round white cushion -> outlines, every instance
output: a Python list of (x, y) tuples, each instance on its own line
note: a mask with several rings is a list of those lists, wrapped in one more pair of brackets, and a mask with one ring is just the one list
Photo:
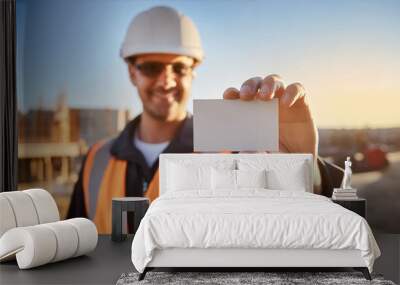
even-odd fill
[(10, 202), (4, 197), (0, 195), (0, 237), (8, 230), (17, 227), (16, 222), (12, 207), (11, 206)]
[(95, 249), (98, 241), (98, 234), (97, 229), (95, 225), (92, 221), (84, 218), (72, 218), (74, 219), (65, 220), (64, 222), (71, 224), (75, 229), (77, 231), (79, 240), (78, 243), (78, 247), (74, 257), (82, 255)]
[(17, 263), (20, 269), (25, 269), (30, 268), (48, 263), (52, 260), (56, 252), (57, 248), (56, 238), (51, 230), (40, 225), (14, 228), (5, 233), (0, 239), (0, 260), (4, 259), (8, 260), (11, 257), (16, 254)]
[(43, 226), (48, 228), (52, 231), (56, 238), (57, 245), (57, 249), (56, 254), (51, 262), (54, 262), (69, 258), (72, 256), (74, 256), (78, 248), (78, 239), (79, 241), (78, 233), (73, 229), (72, 229), (70, 224), (63, 221), (64, 222), (58, 222), (43, 224)]
[(49, 192), (45, 190), (41, 189), (30, 189), (22, 192), (28, 194), (34, 203), (35, 208), (39, 219), (39, 224), (49, 223), (59, 221), (60, 219), (58, 208), (53, 198)]
[(41, 189), (28, 189), (30, 190), (5, 192), (0, 193), (0, 214), (1, 219), (0, 224), (0, 237), (8, 230), (15, 227), (31, 226), (34, 225), (58, 221), (60, 220), (58, 208), (52, 196), (48, 191)]
[(42, 224), (28, 227), (19, 227), (8, 230), (0, 239), (0, 261), (7, 260), (12, 256), (16, 255), (17, 262), (20, 269), (26, 269), (42, 265), (47, 263), (54, 262), (85, 254), (95, 249), (98, 239), (98, 235), (96, 227), (91, 220), (81, 218), (73, 219), (46, 224)]
[(0, 195), (8, 200), (13, 211), (17, 227), (21, 227), (35, 225), (39, 223), (38, 216), (33, 202), (29, 195), (21, 191), (14, 191), (10, 192), (4, 192), (0, 193)]

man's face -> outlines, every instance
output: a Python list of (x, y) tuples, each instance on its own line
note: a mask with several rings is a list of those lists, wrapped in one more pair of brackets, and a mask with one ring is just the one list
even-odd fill
[(143, 112), (155, 119), (166, 122), (181, 119), (186, 115), (186, 106), (190, 95), (190, 91), (193, 77), (192, 68), (195, 62), (192, 58), (185, 56), (162, 54), (146, 54), (137, 56), (134, 62), (128, 64), (131, 81), (136, 86), (143, 105)]

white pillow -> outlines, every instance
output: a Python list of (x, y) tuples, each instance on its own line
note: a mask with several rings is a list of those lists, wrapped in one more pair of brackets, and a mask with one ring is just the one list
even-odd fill
[(212, 175), (212, 190), (227, 189), (234, 190), (242, 188), (266, 188), (267, 184), (266, 169), (258, 170), (222, 170), (213, 168), (211, 171)]
[(169, 176), (167, 181), (168, 183), (168, 189), (172, 191), (181, 191), (189, 189), (205, 189), (210, 188), (210, 179), (208, 178), (210, 175), (211, 167), (201, 167), (190, 165), (186, 166), (178, 164), (171, 163), (169, 166)]
[(212, 188), (211, 181), (211, 168), (222, 169), (234, 169), (235, 165), (235, 160), (202, 161), (198, 161), (194, 162), (189, 160), (184, 160), (182, 161), (170, 161), (167, 165), (167, 191), (180, 191), (197, 189), (200, 190), (209, 190)]
[(296, 159), (290, 160), (280, 160), (276, 159), (272, 160), (262, 159), (241, 159), (237, 161), (239, 170), (257, 170), (267, 169), (267, 188), (270, 189), (276, 190), (307, 191), (310, 187), (311, 182), (309, 177), (310, 171), (308, 165), (305, 160), (300, 160)]
[(306, 173), (304, 169), (307, 165), (304, 163), (302, 164), (296, 165), (296, 167), (287, 172), (283, 171), (273, 170), (269, 170), (267, 175), (268, 185), (268, 189), (278, 190), (282, 190), (299, 191), (306, 192), (307, 187), (309, 178), (304, 174)]
[(211, 188), (214, 190), (221, 189), (228, 189), (232, 190), (236, 189), (236, 170), (232, 170), (228, 169), (227, 170), (221, 169), (212, 168), (211, 173), (211, 177), (212, 184)]
[(260, 170), (236, 170), (237, 186), (237, 188), (267, 188), (267, 171), (264, 169)]

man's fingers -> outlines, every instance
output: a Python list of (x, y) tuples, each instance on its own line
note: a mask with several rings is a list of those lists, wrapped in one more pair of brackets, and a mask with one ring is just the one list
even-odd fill
[(280, 77), (279, 75), (273, 74), (264, 78), (261, 83), (258, 95), (258, 98), (262, 100), (270, 100), (274, 98), (279, 98), (283, 95), (285, 88), (284, 82), (283, 81)]
[(226, 89), (223, 94), (223, 98), (226, 99), (239, 99), (240, 97), (239, 92), (240, 91), (235, 88), (231, 88), (233, 87)]
[(296, 102), (300, 102), (300, 101), (304, 102), (305, 96), (305, 90), (301, 83), (293, 83), (288, 86), (285, 90), (284, 95), (281, 97), (280, 102), (283, 105), (289, 107), (293, 106)]
[(224, 99), (234, 99), (251, 100), (255, 98), (262, 100), (270, 100), (274, 98), (279, 98), (282, 105), (289, 107), (293, 106), (296, 102), (300, 101), (305, 102), (305, 90), (303, 86), (299, 83), (294, 83), (285, 88), (285, 84), (279, 75), (273, 74), (268, 76), (263, 79), (260, 77), (254, 77), (249, 79), (244, 82), (239, 91), (235, 88), (229, 88), (224, 91), (223, 96)]
[(251, 100), (256, 96), (261, 83), (262, 79), (261, 77), (254, 77), (245, 81), (242, 85), (240, 89), (240, 99), (245, 100)]

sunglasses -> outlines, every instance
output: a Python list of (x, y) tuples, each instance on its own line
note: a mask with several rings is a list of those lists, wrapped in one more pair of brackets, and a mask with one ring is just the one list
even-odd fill
[(171, 65), (174, 73), (179, 76), (184, 76), (188, 74), (189, 74), (192, 69), (192, 67), (185, 64), (181, 62), (171, 63), (166, 63), (154, 61), (147, 61), (149, 62), (144, 62), (140, 64), (135, 64), (135, 67), (144, 75), (148, 77), (153, 78), (158, 77), (164, 70), (166, 66)]

